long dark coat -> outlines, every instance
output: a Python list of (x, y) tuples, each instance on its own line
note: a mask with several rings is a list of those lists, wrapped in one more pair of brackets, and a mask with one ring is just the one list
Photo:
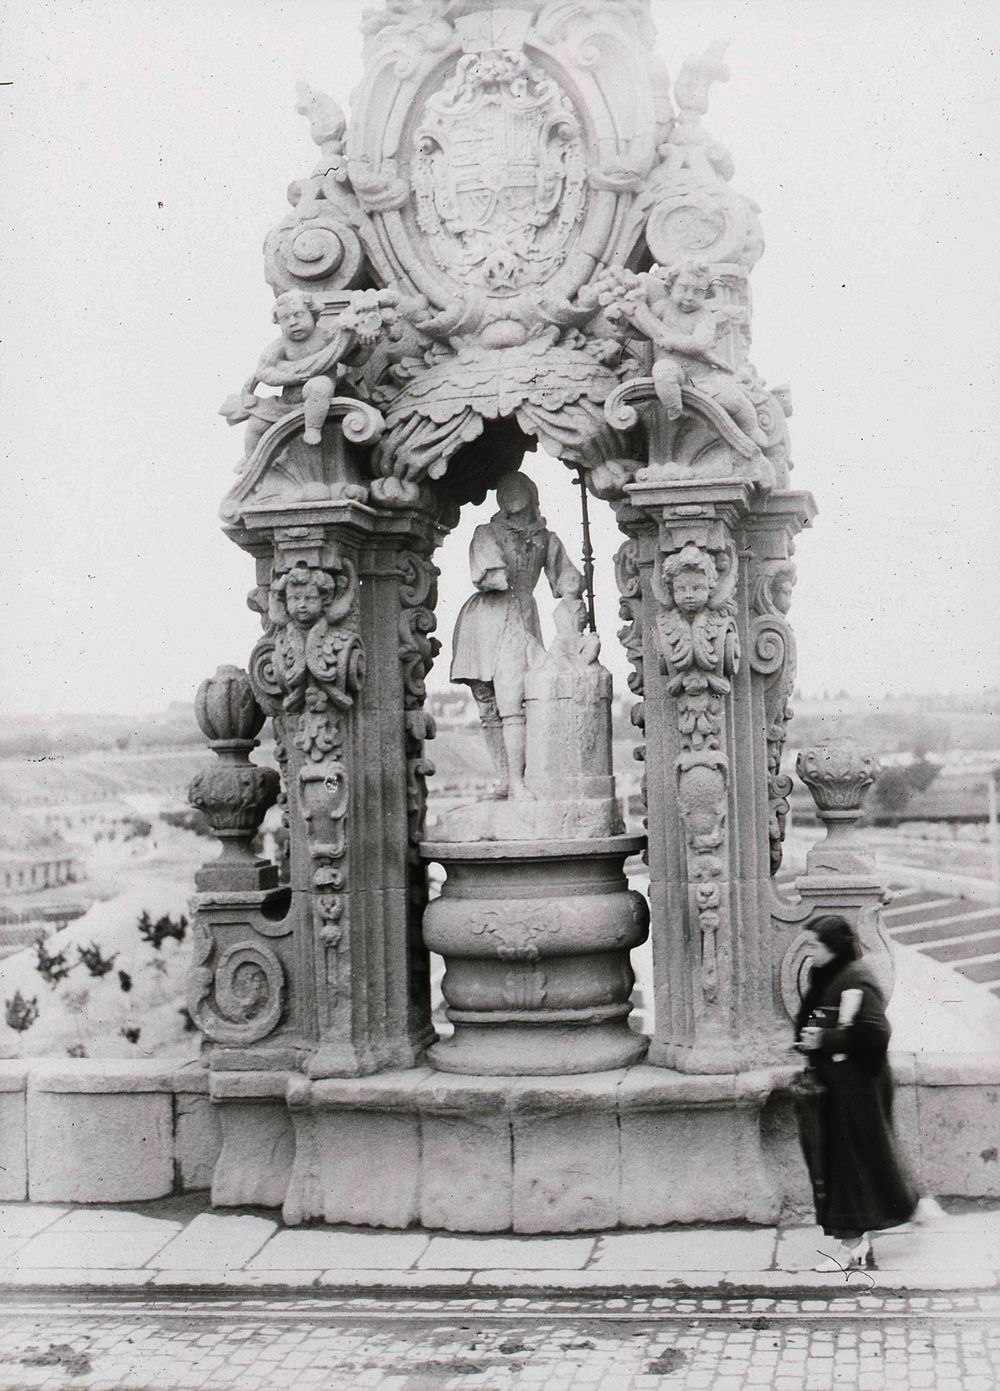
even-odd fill
[(891, 1031), (881, 990), (864, 960), (842, 960), (816, 971), (797, 1021), (797, 1035), (813, 1008), (838, 1010), (844, 990), (861, 989), (862, 1003), (853, 1023), (845, 1027), (830, 1027), (823, 1030), (821, 1049), (811, 1055), (816, 1073), (826, 1090), (822, 1105), (825, 1196), (816, 1219), (828, 1235), (846, 1237), (899, 1225), (911, 1217), (919, 1197), (899, 1153), (892, 1122), (893, 1081), (886, 1055)]

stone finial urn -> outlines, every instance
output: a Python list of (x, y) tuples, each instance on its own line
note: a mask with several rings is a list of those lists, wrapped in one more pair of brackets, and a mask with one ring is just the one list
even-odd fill
[(199, 871), (195, 879), (199, 889), (241, 890), (270, 888), (277, 883), (277, 868), (256, 859), (251, 846), (266, 812), (277, 799), (281, 782), (276, 770), (250, 763), (249, 754), (258, 744), (256, 737), (266, 718), (255, 698), (246, 672), (234, 666), (220, 666), (215, 675), (202, 683), (195, 698), (195, 712), (200, 726), (218, 760), (196, 775), (189, 786), (188, 801), (203, 813), (222, 845), (219, 857)]
[(257, 745), (257, 736), (264, 725), (265, 715), (254, 695), (248, 675), (241, 669), (232, 665), (221, 665), (214, 676), (202, 682), (195, 696), (195, 713), (200, 727), (214, 749), (233, 744), (247, 747), (247, 751)]
[(865, 795), (880, 773), (880, 764), (876, 754), (848, 740), (836, 740), (827, 744), (804, 748), (798, 753), (795, 771), (811, 792), (820, 819), (826, 827), (826, 838), (811, 851), (807, 859), (810, 872), (871, 873), (874, 869), (874, 861), (869, 851), (859, 844), (854, 832), (862, 812)]

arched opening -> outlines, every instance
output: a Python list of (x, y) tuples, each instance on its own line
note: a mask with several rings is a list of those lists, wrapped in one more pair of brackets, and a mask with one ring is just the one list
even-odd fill
[[(437, 635), (442, 647), (427, 681), (427, 705), (437, 724), (437, 736), (427, 751), (436, 769), (428, 784), (426, 838), (434, 840), (436, 827), (452, 812), (485, 796), (491, 781), (492, 766), (476, 705), (466, 685), (450, 681), (455, 626), (460, 610), (474, 590), (470, 574), (470, 545), (476, 529), (497, 514), (496, 483), (517, 466), (538, 487), (540, 511), (547, 527), (559, 537), (575, 567), (584, 570), (581, 493), (576, 472), (539, 449), (504, 421), (487, 430), (488, 449), (478, 440), (467, 462), (458, 457), (441, 486), (462, 507), (457, 522), (433, 557), (438, 569)], [(642, 737), (629, 718), (635, 699), (628, 687), (629, 662), (617, 635), (621, 624), (613, 558), (624, 539), (611, 504), (587, 494), (593, 563), (594, 610), (601, 643), (600, 661), (612, 673), (613, 770), (626, 828), (631, 833), (643, 832), (642, 765), (634, 756)], [(632, 952), (635, 976), (633, 1027), (648, 1035), (653, 1029), (652, 951), (648, 940)], [(555, 634), (553, 614), (557, 602), (542, 575), (535, 591), (543, 642), (548, 649)], [(452, 1031), (444, 1015), (440, 987), (444, 962), (431, 955), (435, 1027), (445, 1037)], [(637, 855), (625, 865), (630, 887), (647, 895), (649, 870)], [(440, 891), (439, 869), (432, 870), (432, 897)], [(484, 470), (481, 461), (486, 454), (493, 465)]]

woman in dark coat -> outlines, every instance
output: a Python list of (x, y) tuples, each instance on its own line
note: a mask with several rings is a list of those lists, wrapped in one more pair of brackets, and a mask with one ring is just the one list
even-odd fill
[(826, 1091), (820, 1103), (823, 1186), (817, 1198), (817, 1220), (826, 1234), (844, 1242), (849, 1262), (863, 1263), (869, 1254), (868, 1232), (905, 1224), (916, 1212), (919, 1195), (899, 1155), (892, 1122), (893, 1081), (886, 1055), (891, 1031), (886, 1015), (884, 997), (850, 924), (842, 916), (826, 915), (809, 924), (818, 944), (808, 988), (796, 1019), (797, 1047), (809, 1056), (816, 1075)]

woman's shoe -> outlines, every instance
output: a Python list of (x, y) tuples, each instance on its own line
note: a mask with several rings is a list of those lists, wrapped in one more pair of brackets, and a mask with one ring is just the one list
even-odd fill
[(848, 1258), (846, 1264), (847, 1268), (858, 1269), (873, 1268), (875, 1264), (874, 1254), (871, 1247), (870, 1236), (866, 1233), (853, 1245), (845, 1245)]

